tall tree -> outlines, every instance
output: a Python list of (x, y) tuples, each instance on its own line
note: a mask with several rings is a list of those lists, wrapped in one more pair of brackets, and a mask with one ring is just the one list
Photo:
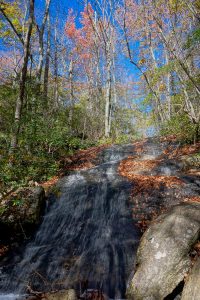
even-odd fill
[(11, 142), (11, 151), (17, 147), (18, 143), (18, 137), (20, 130), (20, 125), (23, 106), (25, 95), (25, 89), (27, 74), (28, 65), (29, 57), (30, 42), (33, 25), (34, 19), (34, 8), (35, 2), (34, 0), (30, 0), (29, 3), (29, 15), (27, 23), (27, 28), (25, 37), (23, 43), (23, 61), (20, 75), (19, 90), (19, 95), (17, 98), (16, 103), (13, 133), (12, 135)]

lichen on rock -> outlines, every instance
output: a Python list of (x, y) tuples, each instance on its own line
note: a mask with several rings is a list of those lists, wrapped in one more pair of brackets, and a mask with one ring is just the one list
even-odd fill
[(137, 265), (135, 274), (131, 279), (127, 291), (127, 295), (129, 299), (140, 300), (159, 300), (163, 299), (171, 293), (184, 278), (191, 268), (191, 260), (189, 254), (195, 242), (198, 240), (200, 232), (200, 203), (184, 203), (173, 207), (166, 213), (160, 216), (149, 228), (143, 235), (137, 254)]

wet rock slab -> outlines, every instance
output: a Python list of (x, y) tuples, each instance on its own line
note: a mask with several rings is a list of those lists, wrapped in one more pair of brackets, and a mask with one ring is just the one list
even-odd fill
[[(191, 269), (191, 260), (189, 254), (194, 244), (198, 239), (200, 232), (200, 203), (194, 203), (185, 203), (175, 206), (167, 213), (160, 216), (148, 229), (143, 236), (137, 253), (137, 257), (136, 272), (130, 280), (127, 292), (128, 298), (136, 300), (152, 300), (163, 299), (170, 294), (184, 278), (185, 274)], [(184, 300), (192, 298), (183, 298)]]

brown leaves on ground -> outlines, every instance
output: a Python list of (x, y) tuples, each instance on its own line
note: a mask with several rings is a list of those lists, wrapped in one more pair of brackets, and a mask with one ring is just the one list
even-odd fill
[(137, 174), (137, 173), (150, 171), (154, 169), (160, 162), (161, 164), (161, 160), (150, 160), (134, 161), (132, 157), (129, 157), (129, 158), (122, 161), (119, 166), (119, 172), (122, 176), (126, 177), (134, 183), (133, 195), (134, 194), (135, 195), (139, 193), (144, 193), (149, 194), (152, 190), (159, 189), (160, 189), (161, 186), (172, 187), (176, 185), (183, 185), (183, 181), (179, 178), (175, 176), (155, 175), (147, 175)]
[(59, 177), (57, 176), (55, 176), (53, 177), (47, 181), (40, 184), (44, 189), (46, 189), (56, 184), (59, 179)]
[(200, 241), (198, 241), (194, 246), (194, 250), (196, 251), (198, 256), (200, 256)]
[(136, 142), (133, 143), (134, 148), (134, 152), (135, 151), (137, 155), (139, 155), (144, 151), (144, 147), (146, 140), (145, 138), (144, 140)]
[(174, 133), (173, 135), (164, 136), (159, 138), (160, 142), (170, 142), (177, 141), (177, 137)]
[(200, 152), (200, 143), (195, 144), (197, 145), (186, 145), (179, 147), (178, 147), (174, 149), (174, 145), (173, 147), (172, 145), (166, 148), (163, 152), (163, 154), (167, 155), (167, 157), (171, 159), (174, 158), (178, 158), (182, 156), (194, 154)]
[(188, 171), (187, 169), (187, 174), (193, 175), (196, 176), (200, 176), (200, 170), (198, 169), (189, 169)]
[(163, 186), (170, 188), (168, 187), (173, 187), (178, 185), (182, 185), (184, 184), (182, 180), (179, 178), (175, 176), (168, 176), (154, 175), (150, 176), (140, 175), (133, 175), (131, 179), (134, 183), (135, 184), (134, 189), (134, 194), (139, 193), (144, 193), (148, 194), (151, 190), (160, 189), (162, 185)]
[(166, 207), (165, 207), (160, 204), (157, 208), (151, 205), (149, 202), (152, 196), (156, 194), (162, 196), (163, 188), (165, 188), (164, 191), (169, 188), (175, 188), (183, 185), (184, 183), (181, 179), (175, 176), (157, 175), (151, 175), (152, 170), (153, 170), (163, 162), (163, 159), (145, 160), (135, 160), (139, 157), (133, 156), (121, 161), (118, 170), (121, 175), (129, 179), (133, 184), (132, 195), (131, 193), (130, 201), (134, 204), (132, 210), (133, 219), (137, 220), (137, 225), (143, 233), (147, 229), (150, 223), (158, 217), (161, 213), (166, 211)]
[[(200, 256), (200, 241), (198, 241), (193, 247), (190, 253), (191, 263), (192, 261), (192, 266), (194, 265), (197, 260)], [(188, 275), (187, 273), (185, 280), (187, 281), (188, 277)]]
[(53, 177), (49, 180), (45, 182), (40, 183), (40, 185), (44, 187), (45, 189), (50, 187), (56, 184), (56, 183), (59, 179), (60, 178), (65, 175), (67, 171), (84, 170), (89, 169), (96, 166), (98, 162), (97, 158), (99, 153), (103, 150), (109, 147), (111, 145), (100, 145), (102, 146), (97, 146), (89, 148), (85, 150), (79, 150), (73, 155), (63, 158), (61, 164), (62, 165), (61, 170), (60, 170), (58, 175)]
[(83, 170), (91, 168), (97, 165), (98, 161), (97, 160), (98, 154), (103, 150), (109, 147), (111, 145), (101, 145), (99, 146), (95, 146), (87, 149), (81, 150), (79, 150), (72, 155), (64, 159), (64, 170), (62, 171), (71, 170)]
[(4, 245), (0, 245), (0, 259), (2, 257), (8, 252), (9, 248), (9, 247)]
[(184, 200), (184, 202), (200, 202), (200, 196), (189, 196), (191, 197), (186, 197)]
[(131, 179), (133, 174), (140, 172), (143, 172), (150, 171), (156, 167), (161, 161), (162, 160), (133, 160), (137, 157), (135, 156), (129, 156), (129, 157), (121, 162), (119, 168), (120, 174)]
[(91, 168), (97, 165), (97, 157), (100, 152), (106, 148), (110, 146), (108, 145), (100, 145), (102, 146), (97, 146), (84, 150), (80, 150), (78, 151), (73, 155), (69, 157), (65, 160), (66, 163), (64, 167), (64, 170), (82, 170)]

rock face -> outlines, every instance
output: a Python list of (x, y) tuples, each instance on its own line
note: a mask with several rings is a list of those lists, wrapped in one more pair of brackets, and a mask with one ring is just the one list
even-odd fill
[(9, 197), (6, 199), (1, 201), (0, 206), (0, 213), (1, 218), (0, 222), (1, 232), (1, 239), (9, 240), (9, 234), (14, 233), (15, 235), (19, 235), (26, 236), (26, 232), (34, 228), (39, 224), (41, 216), (44, 210), (45, 204), (45, 193), (43, 188), (39, 186), (35, 187), (27, 187), (19, 189)]
[(75, 300), (77, 299), (75, 291), (72, 289), (68, 289), (70, 290), (63, 290), (56, 293), (52, 294), (49, 293), (45, 295), (45, 299), (48, 300)]
[(189, 300), (187, 299), (194, 300), (199, 300), (200, 298), (200, 256), (192, 269), (191, 274), (190, 272), (189, 278), (184, 287), (182, 295), (181, 300)]
[[(163, 299), (171, 293), (184, 278), (184, 275), (190, 270), (191, 264), (189, 253), (193, 245), (198, 239), (200, 232), (200, 203), (185, 203), (172, 207), (169, 212), (160, 216), (148, 229), (143, 236), (137, 253), (136, 272), (130, 280), (127, 292), (128, 299), (141, 300), (159, 300)], [(187, 298), (182, 299), (192, 299), (191, 297)]]
[(194, 155), (186, 155), (181, 157), (182, 168), (185, 170), (192, 169), (190, 168), (195, 168), (199, 169), (200, 167), (200, 156), (196, 154), (192, 154)]

